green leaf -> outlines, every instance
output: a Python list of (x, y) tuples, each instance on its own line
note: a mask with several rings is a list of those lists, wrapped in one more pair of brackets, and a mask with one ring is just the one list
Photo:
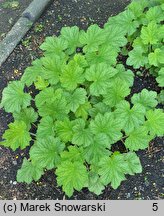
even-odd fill
[(122, 128), (127, 134), (131, 132), (136, 128), (142, 124), (144, 123), (145, 119), (144, 117), (145, 113), (145, 109), (142, 105), (138, 104), (136, 104), (131, 108), (130, 109), (130, 104), (126, 101), (122, 101), (117, 105), (117, 109), (115, 111), (116, 118), (118, 122), (122, 125)]
[(62, 186), (63, 191), (70, 197), (72, 196), (74, 189), (78, 191), (79, 191), (84, 187), (85, 187), (88, 181), (88, 174), (85, 166), (80, 162), (79, 161), (75, 162), (66, 161), (59, 165), (56, 171), (58, 185)]
[(71, 142), (73, 135), (73, 130), (74, 122), (69, 120), (70, 119), (65, 119), (62, 121), (56, 121), (55, 126), (56, 132), (58, 137), (64, 142), (69, 142), (69, 141)]
[(156, 80), (158, 83), (160, 87), (164, 87), (164, 68), (161, 68), (158, 73), (158, 78), (157, 76)]
[[(158, 34), (158, 40), (162, 42), (164, 41), (163, 34), (164, 36), (164, 25), (158, 25), (158, 31), (159, 29)], [(157, 45), (158, 47), (159, 42)], [(162, 43), (161, 45), (163, 45)], [(160, 49), (160, 46), (159, 47)]]
[(158, 25), (154, 22), (156, 21), (153, 21), (149, 23), (148, 26), (143, 26), (141, 30), (141, 38), (144, 44), (157, 44), (159, 39), (159, 32)]
[(66, 150), (61, 153), (61, 158), (62, 162), (65, 161), (69, 161), (74, 163), (74, 162), (78, 161), (83, 163), (84, 159), (83, 154), (83, 149), (81, 148), (76, 147), (78, 146), (69, 146), (68, 149), (68, 151)]
[(31, 127), (31, 123), (33, 123), (37, 121), (38, 116), (37, 111), (36, 113), (32, 107), (23, 109), (19, 112), (17, 112), (13, 113), (13, 115), (14, 119), (18, 121), (22, 121), (26, 123), (27, 128), (30, 129)]
[(157, 6), (153, 7), (149, 8), (149, 9), (146, 14), (145, 16), (148, 21), (148, 22), (155, 21), (158, 23), (161, 23), (159, 22), (163, 21), (163, 12), (160, 6)]
[(73, 134), (72, 143), (77, 145), (80, 146), (88, 146), (93, 140), (93, 135), (90, 130), (89, 128), (85, 128), (86, 124), (85, 126), (85, 121), (82, 119), (77, 119), (75, 124), (73, 128)]
[(89, 114), (89, 110), (91, 109), (91, 105), (90, 102), (86, 101), (88, 102), (84, 102), (86, 103), (80, 105), (78, 109), (76, 110), (75, 115), (77, 117), (82, 117), (85, 121), (87, 119)]
[(61, 38), (52, 36), (53, 37), (46, 37), (45, 42), (41, 44), (40, 48), (45, 51), (45, 54), (55, 54), (59, 56), (61, 56), (62, 55), (64, 50), (67, 49), (68, 45), (67, 41)]
[(117, 61), (116, 60), (116, 59), (118, 55), (118, 51), (120, 50), (115, 49), (110, 45), (106, 43), (100, 46), (99, 47), (97, 51), (91, 52), (87, 52), (86, 54), (86, 58), (89, 64), (92, 65), (90, 64), (106, 63), (110, 65), (115, 65)]
[(62, 73), (60, 77), (60, 80), (62, 87), (66, 88), (68, 90), (73, 90), (77, 88), (78, 84), (82, 84), (83, 83), (85, 79), (84, 78), (83, 72), (84, 72), (83, 68), (79, 67), (79, 65), (74, 61), (70, 61), (68, 65), (64, 67)]
[(45, 80), (40, 76), (39, 75), (34, 83), (34, 84), (36, 88), (36, 89), (41, 90), (45, 89), (49, 84), (48, 81)]
[(53, 103), (48, 103), (45, 105), (39, 108), (39, 115), (42, 117), (51, 116), (55, 121), (55, 119), (60, 120), (62, 120), (66, 118), (68, 113), (69, 113), (69, 107), (68, 109), (67, 104), (65, 98), (60, 98), (62, 99), (57, 100)]
[(164, 104), (164, 89), (163, 91), (162, 89), (158, 95), (158, 102), (162, 104)]
[(40, 178), (43, 174), (43, 170), (40, 166), (39, 168), (39, 163), (36, 167), (36, 163), (35, 165), (31, 163), (31, 162), (24, 158), (23, 163), (21, 169), (18, 170), (17, 177), (17, 181), (20, 182), (24, 182), (29, 184), (30, 183), (34, 180), (36, 181), (40, 179)]
[(122, 135), (121, 130), (121, 126), (119, 121), (115, 118), (113, 113), (112, 112), (108, 112), (103, 115), (99, 113), (95, 118), (94, 120), (91, 120), (90, 124), (90, 128), (93, 134), (98, 135), (96, 134), (102, 133), (108, 136), (108, 143), (111, 144), (115, 143), (116, 142), (121, 139)]
[(109, 86), (106, 91), (104, 95), (103, 94), (104, 99), (103, 102), (111, 107), (114, 107), (115, 106), (122, 100), (127, 96), (130, 94), (130, 90), (128, 84), (125, 82), (124, 82), (118, 78), (117, 78), (110, 84), (109, 85)]
[(72, 94), (70, 93), (65, 93), (65, 95), (68, 105), (69, 106), (71, 111), (74, 112), (77, 110), (80, 105), (80, 104), (84, 104), (86, 99), (86, 95), (87, 93), (85, 89), (81, 88), (77, 88)]
[(124, 154), (123, 154), (125, 162), (128, 164), (128, 169), (126, 173), (132, 175), (134, 175), (136, 173), (141, 173), (142, 171), (142, 167), (139, 159), (137, 155), (135, 155), (137, 154), (133, 152), (129, 152)]
[(55, 124), (53, 118), (49, 116), (45, 116), (47, 117), (44, 117), (41, 119), (37, 129), (37, 138), (41, 139), (42, 138), (47, 138), (55, 135)]
[(132, 11), (128, 10), (128, 9), (123, 12), (122, 12), (116, 16), (110, 18), (109, 21), (109, 25), (111, 25), (115, 26), (115, 28), (121, 29), (125, 36), (126, 34), (128, 35), (132, 35), (136, 30), (139, 25), (139, 23), (135, 20), (135, 16), (134, 15)]
[(100, 63), (100, 64), (93, 65), (88, 69), (86, 71), (85, 76), (88, 81), (93, 81), (93, 82), (90, 86), (90, 93), (93, 95), (98, 96), (105, 93), (110, 81), (110, 78), (114, 76), (116, 74), (116, 70), (113, 68), (104, 63)]
[(68, 54), (71, 54), (75, 52), (76, 48), (80, 45), (79, 41), (79, 37), (80, 33), (79, 32), (79, 28), (76, 26), (72, 26), (74, 27), (63, 27), (61, 30), (61, 34), (60, 39), (62, 39), (66, 41), (68, 45)]
[(164, 51), (163, 53), (164, 50), (162, 50), (158, 48), (153, 51), (155, 52), (150, 53), (148, 56), (149, 64), (152, 65), (156, 66), (157, 67), (161, 65), (159, 64), (164, 64)]
[(107, 136), (103, 133), (98, 133), (100, 134), (95, 135), (94, 139), (92, 139), (92, 141), (89, 146), (88, 145), (85, 149), (84, 147), (84, 154), (83, 152), (86, 161), (90, 164), (90, 163), (97, 164), (105, 155), (108, 156), (111, 154), (109, 150), (105, 149), (108, 148), (110, 148), (110, 143), (107, 141), (109, 140)]
[(158, 104), (157, 99), (157, 93), (154, 91), (148, 91), (147, 89), (143, 89), (140, 93), (136, 94), (133, 95), (131, 99), (131, 101), (133, 104), (137, 104), (138, 103), (144, 106), (146, 110), (148, 110), (152, 108), (155, 108), (157, 105)]
[(15, 150), (20, 147), (22, 149), (23, 149), (30, 144), (31, 139), (30, 134), (27, 129), (27, 128), (26, 124), (22, 121), (15, 121), (14, 123), (10, 123), (9, 125), (9, 129), (6, 130), (2, 137), (5, 141), (1, 142), (1, 144), (7, 147), (9, 147), (13, 150)]
[(64, 68), (65, 63), (63, 59), (61, 60), (59, 56), (53, 55), (49, 56), (47, 56), (42, 59), (43, 69), (43, 73), (42, 75), (44, 79), (48, 80), (48, 82), (52, 85), (56, 85), (59, 81), (59, 77), (61, 73), (63, 66)]
[(127, 44), (127, 40), (124, 35), (124, 32), (121, 27), (121, 30), (120, 28), (116, 28), (115, 25), (110, 24), (110, 19), (112, 18), (109, 18), (109, 20), (105, 25), (105, 31), (107, 35), (106, 43), (110, 44), (114, 49), (115, 49), (125, 46)]
[(2, 94), (2, 98), (0, 106), (4, 108), (6, 112), (18, 112), (22, 109), (25, 108), (30, 105), (31, 97), (29, 94), (25, 93), (24, 92), (24, 84), (20, 81), (13, 81), (9, 83), (7, 87), (3, 90)]
[(88, 52), (92, 52), (97, 50), (99, 45), (103, 44), (105, 42), (106, 36), (106, 35), (103, 29), (102, 29), (96, 24), (92, 25), (87, 29), (87, 32), (83, 31), (82, 33), (81, 31), (80, 38), (80, 43), (83, 45), (85, 45), (83, 49), (83, 50), (85, 53)]
[(111, 184), (111, 186), (115, 189), (117, 189), (121, 182), (122, 181), (126, 179), (125, 176), (126, 170), (128, 170), (128, 165), (124, 160), (123, 154), (114, 154), (110, 157), (106, 157), (102, 158), (102, 159), (99, 163), (100, 168), (98, 172), (99, 176), (100, 174), (100, 178), (101, 182), (105, 185), (108, 185), (110, 182)]
[(111, 112), (111, 108), (109, 106), (102, 102), (100, 102), (95, 104), (94, 103), (93, 108), (92, 107), (89, 111), (90, 116), (93, 118), (95, 118), (95, 117), (98, 113), (105, 114), (107, 112)]
[(146, 114), (147, 122), (146, 120), (145, 125), (148, 131), (150, 131), (150, 134), (159, 136), (163, 136), (164, 134), (164, 114), (162, 109), (155, 109), (154, 111), (152, 110), (147, 111)]
[(22, 83), (27, 85), (28, 87), (33, 84), (33, 81), (34, 83), (37, 79), (37, 77), (42, 75), (42, 71), (43, 69), (42, 64), (42, 60), (40, 59), (36, 59), (36, 60), (32, 62), (32, 66), (26, 68), (24, 73), (21, 78), (21, 81)]
[(38, 108), (39, 108), (44, 105), (48, 102), (52, 101), (53, 103), (55, 93), (53, 88), (51, 87), (47, 87), (49, 88), (44, 89), (37, 94), (35, 98), (35, 103), (37, 107)]
[[(68, 108), (67, 103), (65, 97), (63, 95), (63, 91), (61, 89), (57, 89), (59, 90), (56, 90), (52, 97), (52, 98), (47, 97), (47, 98), (45, 97), (47, 93), (48, 92), (43, 92), (45, 93), (40, 96), (38, 95), (39, 98), (37, 98), (37, 103), (36, 103), (39, 107), (38, 111), (40, 116), (44, 117), (47, 116), (51, 116), (53, 119), (62, 120), (67, 117), (67, 115), (69, 112), (69, 106)], [(45, 100), (41, 101), (41, 99), (42, 98)]]
[(128, 138), (125, 140), (125, 144), (126, 148), (127, 148), (131, 151), (137, 151), (141, 149), (145, 149), (148, 148), (150, 140), (151, 140), (151, 137), (149, 136), (146, 128), (142, 126), (141, 126), (137, 128), (129, 134)]
[(90, 172), (89, 175), (89, 183), (88, 187), (89, 191), (95, 193), (96, 195), (100, 195), (104, 189), (104, 186), (100, 180), (100, 178), (98, 174), (96, 173)]
[(63, 150), (65, 146), (60, 140), (59, 138), (47, 137), (48, 138), (39, 139), (36, 141), (30, 150), (30, 157), (32, 161), (35, 165), (39, 164), (39, 166), (43, 168), (52, 169), (56, 167), (59, 164), (60, 160), (60, 155), (59, 155)]
[(141, 166), (138, 158), (135, 153), (130, 153), (132, 152), (125, 154), (118, 154), (114, 153), (111, 157), (105, 157), (101, 160), (99, 164), (100, 166), (99, 172), (100, 178), (103, 184), (106, 185), (110, 183), (111, 183), (111, 186), (115, 189), (117, 189), (121, 183), (121, 181), (125, 180), (125, 174), (134, 174), (136, 171), (137, 173), (141, 172)]
[(142, 65), (142, 67), (146, 65), (148, 63), (148, 59), (147, 57), (143, 55), (143, 49), (140, 47), (138, 47), (129, 52), (129, 56), (126, 62), (127, 64), (128, 65), (133, 66), (135, 68), (140, 68)]
[[(145, 55), (147, 55), (148, 49), (149, 47), (145, 44), (143, 42), (141, 38), (142, 37), (138, 37), (135, 39), (134, 40), (132, 45), (134, 49), (131, 51), (135, 51), (135, 52), (131, 54), (135, 57), (134, 53), (135, 54), (137, 54), (138, 51), (138, 54), (136, 58), (135, 59), (140, 55), (142, 55), (145, 59)], [(138, 60), (142, 62), (140, 59)], [(137, 65), (137, 62), (136, 63)]]
[(130, 88), (133, 84), (134, 80), (134, 73), (130, 70), (125, 70), (125, 69), (124, 65), (121, 64), (117, 64), (116, 69), (116, 73), (112, 79), (111, 78), (111, 82), (117, 78), (118, 78), (123, 81), (125, 81), (128, 85)]
[(88, 64), (84, 55), (80, 54), (75, 54), (73, 58), (74, 62), (78, 65), (80, 66), (78, 67), (85, 68), (89, 65)]
[(130, 11), (135, 15), (135, 18), (141, 17), (143, 14), (144, 9), (147, 7), (147, 0), (143, 0), (141, 1), (133, 1), (127, 6)]

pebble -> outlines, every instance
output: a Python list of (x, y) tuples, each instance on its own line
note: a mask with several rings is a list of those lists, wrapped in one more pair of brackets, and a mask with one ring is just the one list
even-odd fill
[(129, 193), (127, 193), (126, 197), (129, 198), (131, 197), (131, 194)]
[(14, 160), (12, 161), (13, 165), (17, 165), (17, 161)]
[(13, 185), (16, 185), (18, 183), (15, 181), (14, 180)]

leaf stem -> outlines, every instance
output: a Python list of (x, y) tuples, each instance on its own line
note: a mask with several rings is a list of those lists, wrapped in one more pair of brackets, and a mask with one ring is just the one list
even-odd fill
[(31, 132), (30, 131), (30, 135), (31, 135), (35, 137), (36, 137), (36, 134), (35, 134)]
[(32, 124), (36, 129), (37, 127), (33, 122)]
[(126, 143), (122, 140), (124, 139), (121, 139), (122, 143), (124, 144)]
[(149, 53), (151, 53), (152, 49), (152, 45), (150, 44), (149, 43), (148, 48)]
[(125, 136), (122, 137), (122, 139), (129, 137), (125, 135)]

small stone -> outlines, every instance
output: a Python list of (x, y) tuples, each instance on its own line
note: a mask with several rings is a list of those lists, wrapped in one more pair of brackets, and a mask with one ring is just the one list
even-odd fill
[(15, 181), (14, 180), (13, 185), (16, 185), (18, 183)]
[(14, 160), (12, 161), (13, 165), (17, 165), (17, 161)]
[(131, 197), (131, 194), (129, 193), (128, 192), (126, 197), (129, 198)]
[(10, 180), (10, 184), (14, 183), (12, 182), (14, 181)]
[(11, 24), (13, 23), (13, 18), (11, 18), (7, 21)]

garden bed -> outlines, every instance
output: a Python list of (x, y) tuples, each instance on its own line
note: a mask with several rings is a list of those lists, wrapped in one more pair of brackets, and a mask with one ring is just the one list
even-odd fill
[[(108, 17), (122, 11), (129, 1), (111, 1), (89, 0), (85, 2), (78, 0), (63, 0), (61, 1), (54, 1), (50, 7), (45, 12), (32, 29), (23, 40), (15, 49), (9, 58), (2, 66), (0, 70), (0, 94), (10, 80), (16, 80), (20, 78), (25, 68), (30, 65), (32, 60), (42, 55), (42, 53), (38, 48), (46, 36), (54, 35), (58, 35), (62, 26), (71, 26), (76, 25), (85, 30), (90, 24), (95, 23), (101, 26), (107, 21)], [(119, 188), (115, 190), (108, 186), (102, 195), (97, 196), (85, 189), (80, 192), (76, 192), (71, 199), (163, 199), (163, 146), (164, 142), (161, 138), (157, 138), (152, 141), (148, 150), (140, 151), (137, 153), (140, 157), (143, 168), (143, 172), (134, 176), (127, 176), (127, 180), (123, 182)], [(17, 171), (21, 166), (23, 157), (28, 154), (28, 148), (23, 151), (18, 150), (14, 152), (6, 148), (0, 147), (0, 199), (68, 199), (57, 185), (55, 176), (53, 171), (48, 171), (40, 180), (29, 185), (16, 182), (16, 175)], [(142, 77), (136, 74), (132, 93), (138, 93), (144, 88), (145, 88), (159, 92), (155, 78), (145, 72)], [(0, 112), (0, 137), (1, 137), (12, 117), (1, 109)]]

